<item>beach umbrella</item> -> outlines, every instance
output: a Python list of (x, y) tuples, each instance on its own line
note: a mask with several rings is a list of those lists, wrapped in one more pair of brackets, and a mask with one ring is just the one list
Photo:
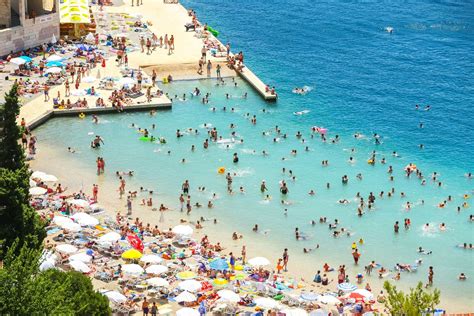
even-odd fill
[(147, 284), (152, 285), (150, 286), (161, 287), (167, 287), (170, 285), (168, 281), (166, 279), (158, 277), (154, 277), (146, 280)]
[(197, 310), (187, 307), (181, 309), (177, 311), (176, 311), (175, 315), (178, 316), (200, 316), (200, 312)]
[(122, 303), (126, 302), (127, 300), (126, 296), (116, 291), (108, 291), (110, 292), (105, 292), (104, 295), (111, 301), (119, 304)]
[(61, 61), (64, 59), (60, 56), (55, 54), (50, 56), (46, 59), (47, 61), (48, 62), (54, 62)]
[(85, 96), (87, 94), (86, 91), (82, 90), (73, 90), (71, 93), (72, 96)]
[(144, 247), (143, 241), (135, 234), (128, 234), (127, 236), (127, 240), (133, 248), (143, 253)]
[(92, 257), (85, 252), (81, 252), (76, 254), (75, 254), (69, 257), (69, 261), (80, 261), (86, 263), (87, 263), (91, 262), (92, 258)]
[(342, 283), (338, 284), (338, 290), (340, 290), (344, 292), (351, 292), (357, 289), (357, 286), (351, 283), (343, 282), (345, 283)]
[(142, 253), (139, 251), (135, 249), (130, 249), (122, 253), (122, 258), (125, 259), (140, 259), (142, 257)]
[(78, 212), (71, 216), (76, 222), (82, 226), (95, 226), (99, 224), (99, 220), (96, 218), (86, 213), (82, 212)]
[(336, 305), (341, 303), (341, 302), (337, 297), (330, 295), (322, 295), (317, 298), (318, 302), (329, 305)]
[(263, 257), (256, 257), (251, 259), (247, 262), (252, 266), (257, 267), (265, 266), (270, 264), (270, 261), (267, 259)]
[(66, 230), (73, 232), (78, 232), (82, 230), (81, 226), (79, 224), (72, 222), (67, 222), (59, 226), (63, 229)]
[(162, 258), (157, 255), (153, 254), (145, 254), (147, 255), (143, 255), (140, 259), (141, 262), (148, 263), (160, 263), (164, 260)]
[(34, 187), (29, 189), (29, 194), (32, 195), (43, 195), (47, 193), (47, 189), (40, 187)]
[(281, 309), (283, 310), (279, 311), (287, 316), (308, 316), (309, 314), (304, 309), (298, 308), (284, 308), (286, 309)]
[(266, 297), (262, 297), (254, 300), (256, 306), (260, 307), (264, 309), (271, 309), (275, 308), (279, 305), (278, 302), (272, 299)]
[(175, 297), (176, 302), (180, 303), (183, 302), (193, 302), (197, 300), (196, 296), (193, 294), (187, 291), (183, 291), (183, 292), (179, 294), (179, 295)]
[(357, 289), (351, 293), (363, 295), (362, 296), (365, 298), (369, 300), (372, 300), (374, 298), (374, 294), (371, 292), (365, 289)]
[(33, 59), (28, 56), (23, 55), (18, 58), (20, 58), (26, 61), (27, 63), (33, 61), (31, 60)]
[(319, 295), (313, 292), (304, 292), (301, 294), (301, 298), (307, 301), (316, 301)]
[(35, 171), (31, 174), (30, 178), (33, 179), (41, 179), (44, 175), (45, 177), (46, 173), (41, 171)]
[(115, 232), (109, 232), (99, 237), (98, 242), (100, 243), (104, 243), (109, 242), (109, 243), (117, 241), (121, 239), (121, 237), (119, 233)]
[(93, 83), (96, 79), (96, 78), (89, 76), (85, 77), (82, 79), (82, 82), (89, 83)]
[(365, 299), (366, 298), (362, 295), (357, 293), (351, 292), (353, 293), (348, 294), (345, 298), (354, 300), (356, 302), (363, 302)]
[(73, 200), (69, 200), (66, 202), (77, 207), (81, 207), (84, 208), (89, 206), (89, 202), (85, 200), (81, 199), (71, 199)]
[(193, 231), (192, 227), (188, 225), (178, 225), (174, 227), (173, 226), (172, 232), (178, 235), (192, 235)]
[(123, 273), (127, 274), (131, 276), (139, 276), (144, 273), (144, 269), (140, 266), (137, 264), (124, 264), (123, 266), (122, 264), (122, 269)]
[(29, 182), (29, 186), (32, 187), (36, 187), (37, 185), (37, 184), (34, 180), (30, 179)]
[(75, 246), (68, 244), (58, 244), (55, 249), (59, 252), (61, 253), (70, 254), (77, 252), (78, 250)]
[(50, 67), (52, 68), (48, 68), (45, 72), (46, 73), (59, 73), (63, 70), (61, 68), (57, 67)]
[[(64, 64), (60, 61), (51, 61), (47, 63), (46, 62), (46, 67), (62, 67), (63, 65)], [(58, 72), (60, 72), (59, 70)]]
[(51, 40), (51, 44), (56, 44), (57, 42), (57, 40), (55, 34), (53, 34)]
[(46, 270), (55, 268), (55, 262), (51, 260), (45, 260), (40, 264), (39, 269), (41, 271), (46, 271)]
[(84, 262), (80, 261), (70, 261), (69, 264), (74, 270), (80, 272), (85, 273), (89, 273), (91, 270)]
[(225, 290), (225, 289), (217, 292), (217, 293), (222, 301), (227, 301), (232, 303), (236, 303), (240, 301), (241, 299), (239, 295), (234, 292), (230, 290)]
[(153, 274), (158, 275), (164, 273), (165, 273), (168, 271), (168, 267), (167, 267), (163, 265), (149, 265), (145, 270), (147, 274)]
[(132, 85), (136, 83), (136, 80), (132, 78), (128, 77), (123, 77), (125, 78), (121, 78), (118, 83), (122, 86), (127, 85)]
[(40, 178), (43, 182), (57, 182), (58, 180), (59, 179), (55, 176), (50, 174), (46, 174)]
[(209, 264), (209, 265), (211, 269), (216, 270), (221, 270), (219, 271), (227, 270), (229, 269), (229, 265), (227, 261), (225, 259), (219, 258), (214, 260)]
[(178, 279), (183, 280), (191, 279), (196, 278), (196, 273), (191, 271), (183, 271), (178, 273), (177, 272), (176, 276)]
[(60, 226), (66, 223), (71, 223), (73, 222), (71, 218), (63, 216), (62, 216), (57, 215), (53, 217), (53, 221), (52, 222), (57, 225)]
[(190, 280), (186, 280), (179, 283), (178, 286), (179, 289), (191, 292), (195, 292), (201, 289), (202, 288), (202, 284), (198, 281), (191, 279)]
[(16, 65), (22, 65), (26, 63), (26, 60), (18, 57), (16, 58), (12, 58), (10, 61), (10, 63), (12, 63)]

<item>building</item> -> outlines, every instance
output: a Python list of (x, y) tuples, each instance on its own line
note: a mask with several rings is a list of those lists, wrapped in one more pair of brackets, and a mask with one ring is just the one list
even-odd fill
[(0, 56), (8, 55), (11, 51), (15, 52), (41, 45), (41, 44), (51, 42), (53, 35), (59, 39), (60, 20), (59, 13), (59, 0), (0, 0)]

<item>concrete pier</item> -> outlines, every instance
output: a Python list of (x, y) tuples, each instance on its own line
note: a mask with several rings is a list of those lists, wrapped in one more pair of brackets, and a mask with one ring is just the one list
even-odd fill
[(236, 70), (236, 72), (254, 88), (265, 100), (270, 101), (276, 101), (277, 97), (277, 95), (266, 91), (266, 86), (249, 68), (245, 67), (241, 70), (243, 71)]

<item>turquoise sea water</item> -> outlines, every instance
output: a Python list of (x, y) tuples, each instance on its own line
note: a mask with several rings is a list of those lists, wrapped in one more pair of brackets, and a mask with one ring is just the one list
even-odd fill
[[(447, 300), (454, 299), (467, 309), (472, 309), (474, 266), (473, 251), (456, 248), (457, 243), (474, 242), (472, 224), (468, 220), (472, 207), (456, 212), (456, 207), (464, 202), (463, 194), (472, 194), (474, 180), (466, 180), (465, 173), (474, 171), (473, 86), (473, 11), (470, 4), (457, 2), (381, 3), (286, 1), (261, 2), (239, 1), (225, 3), (206, 1), (184, 1), (185, 6), (196, 8), (199, 17), (221, 32), (221, 41), (231, 40), (234, 51), (244, 50), (247, 64), (265, 81), (277, 87), (280, 97), (277, 103), (266, 103), (239, 79), (237, 89), (229, 82), (225, 87), (216, 87), (212, 81), (178, 82), (164, 88), (171, 96), (190, 92), (196, 87), (211, 93), (210, 104), (204, 105), (197, 99), (175, 102), (173, 110), (152, 117), (145, 113), (102, 116), (100, 125), (76, 118), (56, 119), (36, 130), (40, 142), (53, 144), (64, 148), (71, 146), (81, 151), (81, 155), (72, 155), (70, 159), (88, 162), (93, 168), (96, 155), (103, 156), (107, 164), (106, 180), (116, 181), (112, 171), (133, 169), (137, 175), (127, 183), (133, 187), (145, 186), (159, 191), (158, 199), (177, 205), (177, 194), (185, 178), (191, 181), (193, 202), (207, 203), (214, 191), (218, 194), (214, 210), (204, 208), (193, 211), (193, 216), (217, 217), (229, 230), (251, 235), (251, 228), (255, 223), (269, 234), (255, 234), (255, 240), (279, 250), (286, 247), (306, 260), (304, 268), (319, 269), (324, 261), (336, 266), (346, 262), (355, 272), (362, 272), (364, 265), (374, 259), (389, 269), (397, 263), (412, 263), (420, 257), (425, 261), (416, 274), (402, 274), (403, 285), (413, 285), (419, 280), (426, 282), (428, 265), (435, 266), (435, 282)], [(212, 123), (223, 137), (229, 140), (232, 130), (245, 140), (242, 144), (211, 144), (208, 150), (201, 148), (207, 132), (202, 123)], [(336, 218), (355, 235), (334, 239), (326, 225), (309, 225), (323, 215), (331, 221)], [(366, 199), (370, 191), (377, 196), (375, 209), (358, 218), (354, 198), (358, 191)], [(165, 146), (138, 141), (140, 134), (130, 127), (131, 122), (150, 130), (153, 135), (165, 137), (168, 142)], [(227, 195), (225, 177), (216, 173), (221, 165), (238, 174), (233, 183), (234, 192), (242, 185), (247, 193)], [(417, 177), (406, 178), (402, 168), (410, 162), (415, 163), (427, 177), (427, 184), (423, 187)], [(363, 237), (361, 268), (352, 268), (351, 243)], [(318, 137), (310, 138), (310, 127), (316, 125), (328, 128), (328, 142), (324, 143)], [(291, 193), (285, 198), (292, 205), (282, 206), (277, 183), (284, 178)], [(100, 151), (88, 149), (91, 138), (90, 132), (103, 136), (106, 144)], [(388, 164), (371, 166), (366, 163), (372, 150), (376, 150), (378, 159), (385, 157)], [(290, 93), (294, 86), (312, 86), (313, 90), (304, 97)], [(267, 203), (259, 191), (260, 183), (265, 178), (272, 200)], [(188, 134), (178, 140), (174, 135), (178, 129), (197, 128), (199, 135)], [(274, 144), (276, 124), (289, 137)], [(302, 247), (313, 248), (317, 242), (321, 249), (303, 258)], [(296, 241), (294, 237), (295, 226), (308, 236), (308, 240)], [(436, 171), (443, 184), (441, 188), (432, 182), (429, 175)], [(418, 245), (434, 252), (426, 257), (415, 253)], [(382, 145), (375, 145), (371, 136), (374, 132), (382, 136)], [(442, 209), (436, 206), (449, 196), (455, 200)], [(455, 279), (461, 271), (471, 277), (466, 283)], [(403, 218), (411, 218), (412, 226), (407, 232), (403, 228)], [(281, 172), (283, 167), (294, 172), (296, 182)], [(393, 234), (393, 223), (398, 220), (401, 224), (400, 235)], [(386, 170), (390, 164), (394, 169), (394, 181), (390, 181)], [(251, 124), (245, 113), (257, 116), (257, 125)], [(239, 153), (239, 164), (232, 164), (233, 152)], [(449, 227), (443, 233), (436, 227), (443, 222)], [(392, 36), (383, 30), (387, 25), (395, 28)], [(303, 132), (305, 144), (294, 136), (299, 131)], [(341, 176), (349, 175), (348, 185), (341, 184)], [(343, 198), (350, 200), (349, 205), (340, 205), (337, 201)], [(395, 187), (395, 196), (389, 199), (385, 194)], [(341, 139), (336, 145), (329, 141), (337, 134)], [(306, 115), (296, 116), (292, 112), (310, 110)], [(367, 136), (360, 139), (352, 137), (356, 131)], [(408, 200), (414, 205), (409, 212), (404, 206)], [(427, 232), (422, 227), (428, 222), (434, 228)], [(329, 160), (329, 166), (323, 168), (321, 160)], [(421, 110), (428, 103), (433, 108), (429, 111)], [(310, 189), (316, 190), (316, 196), (307, 195)], [(350, 156), (355, 157), (356, 163), (347, 163)], [(245, 91), (249, 93), (247, 100), (240, 98)], [(299, 151), (295, 157), (289, 153), (292, 149)], [(207, 187), (204, 193), (197, 190), (199, 186)], [(384, 198), (377, 197), (380, 190), (385, 192)], [(261, 156), (262, 149), (269, 153), (268, 157)], [(422, 151), (418, 147), (420, 142), (426, 146)], [(356, 178), (357, 173), (362, 173), (362, 181)], [(400, 192), (406, 192), (406, 198), (400, 198)], [(226, 92), (234, 97), (225, 99)], [(392, 157), (395, 150), (400, 157)]]

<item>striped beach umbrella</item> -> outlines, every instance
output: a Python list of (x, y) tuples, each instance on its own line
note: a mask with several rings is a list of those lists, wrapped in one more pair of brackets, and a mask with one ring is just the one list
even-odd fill
[(344, 292), (351, 292), (356, 290), (357, 288), (357, 286), (351, 283), (346, 283), (346, 282), (338, 285), (338, 290), (340, 290)]

